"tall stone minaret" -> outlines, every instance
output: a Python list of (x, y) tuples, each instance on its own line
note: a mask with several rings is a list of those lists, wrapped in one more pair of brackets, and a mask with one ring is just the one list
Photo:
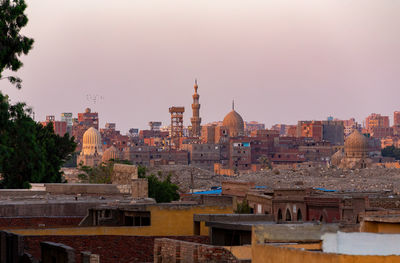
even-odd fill
[(193, 116), (191, 119), (192, 127), (192, 137), (200, 137), (201, 133), (201, 128), (200, 123), (201, 125), (201, 119), (199, 115), (200, 104), (199, 103), (199, 95), (197, 92), (198, 87), (197, 82), (197, 80), (195, 80), (194, 88), (195, 92), (192, 97), (193, 97), (193, 102), (192, 106)]

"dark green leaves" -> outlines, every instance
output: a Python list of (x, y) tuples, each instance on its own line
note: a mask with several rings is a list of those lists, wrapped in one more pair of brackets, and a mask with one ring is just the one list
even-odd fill
[[(0, 0), (0, 79), (2, 79), (2, 72), (6, 69), (13, 71), (17, 71), (23, 64), (18, 57), (23, 54), (27, 54), (32, 47), (34, 40), (25, 36), (20, 35), (20, 30), (28, 23), (28, 19), (24, 12), (27, 7), (24, 0)], [(15, 77), (7, 77), (8, 80), (18, 88), (21, 88), (21, 80)]]

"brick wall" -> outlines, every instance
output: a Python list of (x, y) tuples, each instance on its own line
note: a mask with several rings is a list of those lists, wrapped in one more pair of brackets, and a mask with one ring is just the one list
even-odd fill
[[(40, 242), (47, 241), (64, 244), (75, 249), (77, 263), (81, 263), (80, 253), (84, 251), (89, 251), (94, 254), (100, 254), (100, 263), (113, 263), (117, 262), (121, 263), (136, 262), (153, 262), (154, 243), (154, 239), (164, 237), (156, 236), (24, 236), (24, 240), (25, 252), (29, 253), (36, 258), (41, 258)], [(207, 236), (177, 236), (175, 237), (168, 237), (168, 238), (188, 241), (207, 244), (210, 242)]]
[(400, 207), (400, 199), (398, 198), (369, 198), (369, 203), (370, 207), (376, 208), (395, 209), (399, 209)]
[(0, 217), (0, 229), (24, 228), (50, 227), (58, 227), (73, 226), (77, 226), (84, 217)]
[(242, 262), (234, 256), (231, 252), (223, 247), (215, 246), (184, 241), (167, 238), (161, 238), (155, 240), (154, 251), (154, 263), (169, 262), (199, 262), (197, 263), (220, 262), (231, 263)]

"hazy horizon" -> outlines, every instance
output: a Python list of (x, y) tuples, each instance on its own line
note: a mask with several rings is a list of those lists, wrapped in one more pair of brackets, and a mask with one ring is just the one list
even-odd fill
[[(330, 115), (340, 119), (356, 118), (360, 123), (372, 112), (389, 115), (392, 121), (394, 111), (399, 110), (400, 82), (400, 2), (388, 0), (378, 1), (365, 0), (351, 1), (284, 0), (278, 1), (261, 0), (257, 1), (222, 0), (216, 1), (164, 0), (91, 0), (81, 1), (27, 0), (29, 21), (22, 33), (35, 39), (34, 47), (27, 56), (22, 56), (24, 67), (15, 74), (23, 79), (23, 89), (17, 90), (4, 80), (0, 82), (1, 91), (9, 95), (12, 101), (23, 101), (33, 108), (37, 120), (44, 120), (46, 115), (55, 115), (59, 121), (61, 112), (72, 112), (75, 117), (87, 107), (99, 112), (100, 128), (107, 122), (115, 122), (123, 134), (130, 128), (147, 128), (148, 121), (162, 121), (164, 126), (169, 124), (168, 108), (173, 105), (185, 107), (185, 125), (190, 123), (194, 79), (198, 78), (202, 124), (220, 120), (231, 110), (231, 100), (235, 99), (235, 108), (246, 121), (259, 121), (269, 127), (276, 123), (296, 124), (298, 120), (321, 120)], [(87, 99), (88, 95), (104, 97), (95, 105)]]

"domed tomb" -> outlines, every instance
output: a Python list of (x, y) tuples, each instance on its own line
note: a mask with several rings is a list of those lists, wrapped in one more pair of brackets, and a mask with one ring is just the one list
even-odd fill
[(346, 158), (364, 158), (368, 157), (368, 139), (357, 130), (355, 130), (352, 134), (348, 136), (344, 144), (345, 154)]
[(111, 160), (115, 160), (120, 159), (120, 153), (116, 147), (115, 146), (111, 146), (105, 151), (104, 152), (102, 158), (102, 162), (106, 163), (107, 162)]
[(102, 154), (102, 149), (101, 136), (98, 130), (92, 127), (91, 127), (84, 133), (83, 138), (82, 155), (89, 155)]
[(225, 117), (223, 121), (223, 126), (227, 127), (229, 130), (229, 136), (231, 137), (235, 137), (244, 135), (244, 122), (242, 117), (234, 110), (234, 105), (232, 108), (232, 111), (228, 113)]

